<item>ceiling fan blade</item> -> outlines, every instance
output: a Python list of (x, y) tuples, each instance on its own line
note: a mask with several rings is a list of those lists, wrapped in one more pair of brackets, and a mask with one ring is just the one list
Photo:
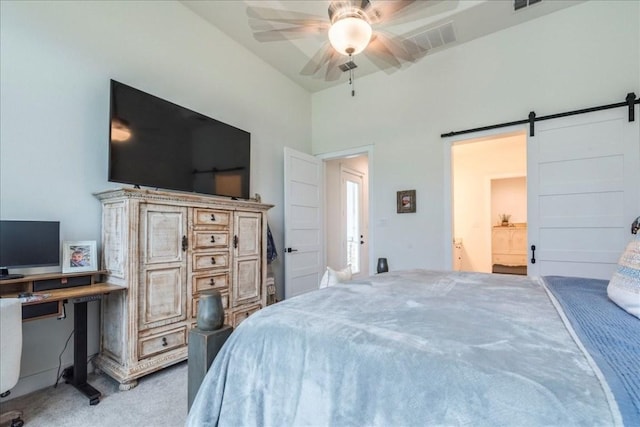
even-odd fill
[(377, 30), (369, 45), (363, 52), (367, 58), (373, 62), (377, 67), (386, 72), (390, 73), (402, 68), (404, 63), (413, 63), (426, 55), (428, 51), (428, 49), (405, 37), (388, 35)]
[(248, 22), (250, 27), (254, 31), (261, 31), (275, 29), (295, 27), (304, 28), (309, 28), (313, 30), (326, 30), (330, 27), (330, 23), (326, 21), (310, 21), (286, 23), (275, 21), (270, 21), (253, 18), (249, 18)]
[(300, 73), (303, 75), (313, 76), (317, 73), (328, 63), (332, 56), (338, 53), (332, 48), (328, 42), (325, 42), (322, 47), (318, 50), (307, 64), (303, 68)]
[(400, 61), (405, 62), (413, 62), (425, 55), (418, 55), (417, 46), (412, 48), (412, 53), (408, 49), (410, 41), (402, 37), (384, 33), (380, 31), (376, 31), (376, 40), (380, 44), (386, 47), (389, 52)]
[(327, 68), (325, 76), (325, 81), (334, 81), (338, 79), (342, 74), (342, 70), (338, 66), (341, 59), (346, 57), (338, 53), (333, 49), (332, 49), (334, 53), (329, 60), (327, 64)]
[(295, 26), (279, 28), (276, 28), (266, 23), (261, 23), (260, 30), (256, 30), (254, 26), (254, 31), (253, 35), (256, 40), (262, 42), (267, 42), (299, 39), (318, 34), (323, 34), (326, 32), (326, 28), (322, 27), (302, 26)]
[[(254, 31), (261, 31), (265, 21), (286, 25), (304, 27), (329, 29), (330, 24), (325, 17), (319, 16), (306, 13), (290, 11), (291, 10), (274, 9), (266, 7), (247, 7), (247, 15), (249, 18), (249, 24)], [(273, 26), (274, 30), (277, 27)]]
[(254, 38), (261, 42), (267, 42), (296, 39), (316, 34), (322, 34), (326, 32), (331, 24), (324, 18), (309, 14), (284, 10), (260, 7), (248, 7), (246, 11), (249, 18), (249, 24), (254, 34)]
[(328, 20), (324, 17), (300, 12), (269, 8), (265, 7), (247, 7), (246, 12), (249, 18), (283, 23), (295, 25), (304, 25), (308, 23), (324, 23)]
[(379, 69), (387, 71), (392, 68), (395, 69), (399, 69), (403, 66), (393, 53), (376, 35), (372, 40), (368, 46), (363, 52), (365, 56), (375, 64)]
[(317, 51), (311, 59), (300, 72), (303, 75), (314, 76), (318, 78), (323, 78), (319, 71), (325, 69), (324, 78), (327, 81), (333, 81), (338, 79), (342, 72), (338, 66), (341, 60), (344, 56), (335, 51), (329, 42), (325, 42), (323, 46)]

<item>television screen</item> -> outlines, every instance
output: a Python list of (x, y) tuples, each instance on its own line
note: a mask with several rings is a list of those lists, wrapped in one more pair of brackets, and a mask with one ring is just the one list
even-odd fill
[(18, 268), (52, 266), (58, 266), (60, 262), (60, 244), (59, 221), (26, 221), (0, 220), (0, 268)]
[(248, 199), (250, 195), (250, 133), (177, 105), (111, 79), (110, 114), (109, 181), (127, 184)]

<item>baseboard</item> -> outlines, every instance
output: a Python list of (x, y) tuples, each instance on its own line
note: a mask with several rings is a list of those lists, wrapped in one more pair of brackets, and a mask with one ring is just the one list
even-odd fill
[(57, 368), (55, 369), (49, 370), (23, 377), (21, 377), (15, 387), (10, 390), (11, 391), (10, 395), (2, 399), (2, 403), (10, 400), (30, 393), (53, 385), (55, 383)]
[[(57, 367), (55, 368), (19, 378), (19, 380), (15, 387), (10, 390), (11, 392), (9, 396), (1, 399), (1, 402), (4, 403), (15, 398), (46, 388), (51, 387), (56, 383), (56, 377), (58, 373)], [(62, 373), (63, 369), (73, 365), (73, 361), (67, 362), (63, 361), (60, 373)], [(89, 363), (87, 368), (89, 374), (94, 371), (93, 363)], [(58, 383), (64, 383), (64, 379), (62, 377)]]

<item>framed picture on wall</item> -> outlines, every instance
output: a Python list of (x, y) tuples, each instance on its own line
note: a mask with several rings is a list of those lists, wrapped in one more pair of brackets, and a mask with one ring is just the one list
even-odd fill
[(397, 213), (416, 213), (416, 190), (405, 190), (403, 191), (397, 191)]
[(96, 241), (63, 241), (62, 272), (65, 273), (97, 271), (97, 258)]

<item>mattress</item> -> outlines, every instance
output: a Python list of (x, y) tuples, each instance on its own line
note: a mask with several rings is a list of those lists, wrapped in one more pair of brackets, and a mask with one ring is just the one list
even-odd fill
[(619, 406), (604, 377), (553, 304), (542, 281), (523, 276), (419, 270), (382, 274), (308, 293), (265, 308), (242, 323), (232, 335), (216, 358), (195, 399), (187, 421), (189, 426), (238, 425), (269, 425), (406, 426), (445, 425), (502, 426), (578, 425), (601, 426), (621, 425), (623, 421)]

